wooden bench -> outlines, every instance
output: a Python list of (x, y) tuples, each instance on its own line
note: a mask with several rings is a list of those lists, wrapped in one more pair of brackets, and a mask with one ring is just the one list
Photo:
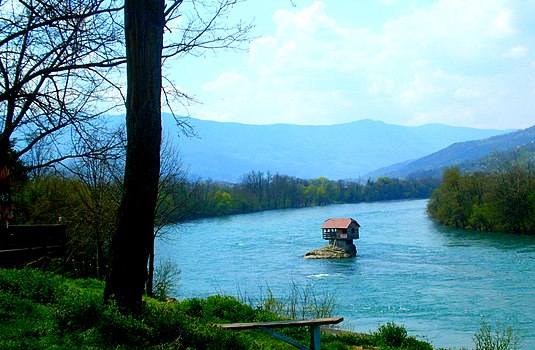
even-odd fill
[[(288, 343), (301, 350), (320, 350), (320, 327), (323, 325), (337, 324), (343, 321), (343, 317), (333, 317), (331, 318), (322, 318), (306, 320), (294, 320), (284, 321), (262, 322), (242, 323), (220, 324), (216, 324), (217, 327), (224, 329), (238, 330), (259, 329)], [(272, 328), (303, 327), (308, 325), (310, 334), (310, 348), (307, 347), (273, 330)]]
[(51, 257), (63, 257), (65, 252), (66, 238), (66, 230), (64, 225), (58, 224), (56, 225), (20, 225), (0, 226), (0, 266), (9, 267), (21, 265), (46, 256)]

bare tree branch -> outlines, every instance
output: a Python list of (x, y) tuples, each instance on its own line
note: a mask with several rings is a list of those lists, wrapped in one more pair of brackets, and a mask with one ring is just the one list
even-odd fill
[[(120, 68), (125, 62), (122, 29), (115, 17), (121, 15), (122, 6), (114, 6), (120, 2), (113, 0), (20, 0), (0, 4), (0, 114), (0, 166), (5, 166), (10, 148), (14, 148), (15, 152), (10, 153), (18, 159), (24, 159), (30, 169), (50, 165), (76, 156), (74, 149), (64, 142), (61, 148), (56, 143), (61, 142), (61, 136), (74, 130), (85, 130), (80, 126), (96, 121), (107, 108), (99, 107), (114, 94), (120, 94), (121, 88), (112, 77), (120, 74)], [(56, 152), (48, 152), (49, 159), (42, 158), (37, 162), (29, 156), (38, 143), (42, 147), (47, 146)]]

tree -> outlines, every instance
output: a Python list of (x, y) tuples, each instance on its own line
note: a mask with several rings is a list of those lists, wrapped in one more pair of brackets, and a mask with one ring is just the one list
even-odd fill
[(105, 300), (114, 299), (119, 307), (135, 312), (140, 310), (142, 297), (147, 276), (147, 261), (151, 247), (154, 224), (154, 215), (157, 197), (160, 161), (161, 127), (161, 99), (162, 77), (161, 65), (163, 45), (163, 30), (165, 23), (165, 0), (126, 0), (124, 9), (127, 67), (127, 91), (126, 106), (127, 148), (123, 195), (118, 215), (118, 226), (112, 241), (111, 265), (105, 289)]
[(452, 167), (444, 170), (441, 186), (432, 193), (428, 206), (428, 212), (436, 219), (440, 222), (457, 227), (466, 227), (471, 214), (472, 205), (471, 194), (467, 185), (466, 179), (461, 174), (459, 167)]
[[(84, 139), (84, 135), (103, 111), (95, 106), (108, 96), (108, 92), (114, 87), (109, 78), (119, 66), (124, 63), (124, 55), (120, 54), (123, 45), (116, 20), (121, 8), (115, 5), (115, 1), (97, 0), (29, 0), (25, 1), (0, 1), (0, 168), (10, 167), (14, 161), (24, 158), (27, 168), (33, 169), (50, 165), (74, 156), (69, 145), (73, 138), (77, 141)], [(38, 157), (29, 155), (38, 149), (42, 150)]]
[(160, 162), (161, 122), (162, 60), (177, 55), (196, 52), (196, 49), (213, 49), (230, 47), (244, 40), (248, 27), (238, 25), (229, 31), (219, 25), (217, 20), (238, 1), (221, 0), (215, 3), (214, 11), (207, 19), (201, 16), (202, 10), (210, 7), (213, 2), (193, 1), (191, 13), (193, 17), (187, 16), (180, 40), (167, 46), (165, 53), (163, 38), (164, 26), (179, 15), (176, 10), (183, 4), (183, 0), (174, 0), (166, 9), (164, 0), (126, 0), (124, 9), (127, 69), (127, 93), (126, 104), (127, 148), (123, 195), (118, 215), (118, 225), (112, 241), (111, 252), (111, 265), (105, 289), (105, 301), (115, 300), (119, 307), (132, 312), (139, 312), (141, 305), (141, 300), (147, 277), (147, 262), (153, 240)]
[(529, 221), (533, 216), (534, 207), (533, 206), (533, 173), (529, 164), (523, 165), (513, 162), (498, 172), (497, 175), (498, 187), (496, 193), (496, 204), (500, 210), (504, 227), (505, 230), (520, 233), (528, 233), (530, 225)]
[(115, 6), (115, 0), (52, 0), (48, 1), (40, 0), (14, 1), (0, 1), (0, 170), (2, 174), (0, 185), (2, 196), (1, 209), (8, 220), (12, 219), (11, 183), (19, 177), (24, 177), (27, 171), (46, 167), (76, 156), (71, 146), (73, 141), (83, 142), (85, 134), (93, 132), (102, 109), (95, 108), (114, 87), (109, 78), (124, 61), (124, 56), (117, 54), (122, 46), (115, 18), (120, 12), (120, 7)]
[[(75, 189), (71, 192), (78, 196), (86, 211), (83, 228), (84, 232), (74, 235), (73, 228), (69, 230), (69, 243), (75, 249), (80, 249), (80, 244), (75, 244), (76, 239), (85, 241), (87, 246), (91, 247), (90, 252), (95, 261), (96, 277), (101, 280), (106, 274), (109, 247), (112, 235), (115, 230), (116, 220), (116, 215), (122, 192), (122, 182), (124, 155), (124, 133), (122, 129), (118, 129), (112, 134), (99, 133), (98, 135), (92, 135), (88, 142), (77, 146), (85, 148), (79, 153), (96, 155), (77, 158), (71, 165), (66, 166), (71, 185)], [(92, 151), (92, 148), (109, 150), (102, 155)]]
[(530, 164), (520, 164), (515, 161), (503, 163), (500, 168), (489, 173), (462, 174), (458, 168), (449, 168), (445, 170), (442, 183), (432, 194), (428, 207), (429, 214), (439, 222), (457, 227), (479, 230), (525, 233), (533, 233), (535, 226), (535, 186)]

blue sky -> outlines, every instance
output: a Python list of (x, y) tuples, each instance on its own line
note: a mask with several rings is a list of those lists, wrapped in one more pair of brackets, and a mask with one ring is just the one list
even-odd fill
[(251, 34), (255, 38), (241, 51), (220, 51), (199, 57), (188, 56), (174, 62), (164, 73), (181, 88), (202, 102), (188, 107), (189, 113), (194, 118), (254, 124), (286, 123), (312, 125), (338, 124), (363, 119), (373, 119), (401, 125), (418, 125), (432, 123), (495, 129), (525, 128), (535, 124), (535, 1), (515, 0), (319, 0), (249, 0), (235, 6), (232, 17), (247, 21), (254, 20), (256, 27)]

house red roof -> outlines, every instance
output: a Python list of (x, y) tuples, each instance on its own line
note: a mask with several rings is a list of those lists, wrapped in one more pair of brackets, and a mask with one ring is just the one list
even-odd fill
[(326, 220), (325, 221), (321, 227), (323, 229), (347, 229), (353, 221), (359, 228), (360, 226), (357, 221), (351, 218), (331, 218)]

